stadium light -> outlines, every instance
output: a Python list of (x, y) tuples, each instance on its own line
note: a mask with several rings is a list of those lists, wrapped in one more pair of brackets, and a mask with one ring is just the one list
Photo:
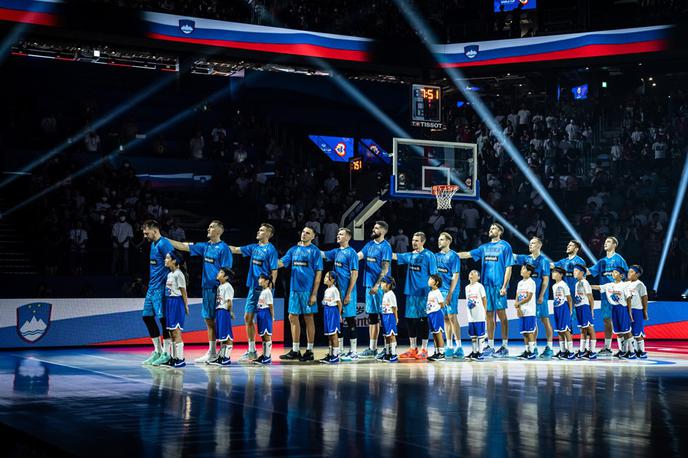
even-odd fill
[[(487, 107), (475, 92), (466, 90), (461, 81), (466, 79), (461, 72), (455, 68), (443, 67), (444, 70), (452, 81), (455, 87), (462, 93), (466, 100), (471, 103), (478, 114), (505, 149), (514, 162), (550, 208), (565, 228), (576, 240), (580, 241), (583, 251), (594, 263), (597, 259), (573, 226), (535, 174), (529, 167), (524, 158), (512, 143), (504, 134), (502, 130)], [(424, 22), (412, 4), (406, 0), (394, 0), (399, 10), (410, 24), (416, 31), (421, 39), (435, 58), (437, 62), (441, 64), (433, 48), (439, 43), (430, 29)]]
[(688, 186), (688, 153), (686, 157), (681, 178), (679, 184), (675, 201), (667, 231), (665, 235), (664, 243), (662, 252), (658, 266), (653, 289), (657, 292), (659, 284), (667, 258), (673, 235), (677, 225), (682, 204), (686, 193), (686, 189)]

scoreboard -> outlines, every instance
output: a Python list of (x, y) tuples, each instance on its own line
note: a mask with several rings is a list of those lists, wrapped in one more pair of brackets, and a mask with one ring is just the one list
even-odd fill
[(415, 127), (423, 127), (439, 129), (444, 128), (441, 117), (442, 97), (442, 89), (438, 86), (418, 84), (413, 84), (411, 90), (411, 124)]

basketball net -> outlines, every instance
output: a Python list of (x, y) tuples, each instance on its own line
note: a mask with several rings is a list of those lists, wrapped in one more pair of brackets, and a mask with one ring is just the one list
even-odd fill
[(448, 210), (452, 208), (451, 202), (453, 197), (460, 187), (457, 185), (436, 185), (432, 187), (432, 194), (436, 196), (437, 202), (437, 210)]

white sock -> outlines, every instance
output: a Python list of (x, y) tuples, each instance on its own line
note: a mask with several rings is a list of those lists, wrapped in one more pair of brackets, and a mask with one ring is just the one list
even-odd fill
[(174, 350), (175, 354), (174, 357), (179, 360), (184, 360), (184, 344), (183, 342), (179, 342), (174, 345)]
[(328, 355), (332, 355), (334, 354), (333, 349), (334, 348), (330, 345), (328, 348)]
[(554, 348), (553, 345), (553, 340), (547, 340), (547, 347), (550, 347), (548, 348), (552, 349)]
[(269, 342), (264, 342), (264, 355), (268, 357), (271, 357), (272, 343), (272, 341), (267, 341)]
[(292, 347), (292, 351), (299, 352), (300, 350), (300, 344), (298, 343), (293, 343)]
[(357, 339), (350, 339), (350, 349), (352, 353), (352, 354), (357, 352)]
[(396, 355), (396, 348), (397, 344), (396, 342), (392, 342), (390, 345), (391, 354), (394, 355)]
[(475, 353), (479, 352), (478, 351), (478, 344), (477, 340), (471, 340), (472, 347), (472, 351)]
[(444, 354), (445, 352), (445, 347), (440, 347), (438, 348), (439, 354)]
[(215, 355), (216, 353), (216, 343), (213, 339), (213, 341), (209, 341), (209, 348), (208, 353), (211, 355)]
[(154, 337), (156, 338), (152, 338), (152, 344), (153, 342), (155, 352), (160, 353), (162, 353), (162, 348), (161, 343), (159, 337)]
[(504, 348), (508, 348), (508, 339), (502, 339), (502, 345)]
[(565, 351), (565, 342), (564, 340), (560, 338), (559, 341), (559, 347), (561, 352)]
[(340, 347), (334, 347), (333, 351), (334, 356), (338, 356), (340, 352)]
[(255, 340), (249, 340), (248, 343), (248, 351), (251, 352), (255, 352), (256, 350), (256, 345)]
[(630, 337), (628, 340), (628, 351), (637, 351), (637, 345), (636, 341), (634, 337)]
[(410, 337), (410, 348), (417, 348), (417, 337)]
[(612, 339), (610, 338), (605, 338), (604, 341), (604, 349), (608, 349), (611, 350)]
[(226, 357), (226, 345), (225, 343), (221, 343), (220, 351), (219, 352), (219, 356), (222, 357)]
[(591, 352), (595, 352), (596, 351), (596, 347), (597, 343), (596, 339), (591, 339), (589, 348)]
[(484, 343), (485, 339), (483, 338), (478, 338), (478, 352), (481, 353), (484, 347)]
[(488, 346), (492, 348), (494, 348), (495, 345), (494, 340), (495, 339), (488, 339)]
[(572, 352), (573, 348), (573, 341), (571, 340), (567, 340), (566, 343), (566, 349), (570, 352)]
[(314, 345), (314, 343), (312, 342), (308, 342), (307, 345), (307, 350), (309, 351), (313, 351)]
[(619, 350), (620, 351), (626, 351), (625, 347), (623, 346), (624, 342), (624, 339), (621, 337), (617, 336), (617, 342)]
[(163, 339), (163, 348), (165, 353), (171, 354), (173, 350), (173, 343), (171, 338), (165, 338), (167, 339)]
[(343, 338), (339, 338), (339, 346), (338, 344), (339, 354), (344, 353), (344, 340)]
[(391, 344), (387, 344), (387, 342), (384, 346), (384, 351), (386, 354), (390, 352), (391, 348)]
[(369, 343), (369, 348), (372, 352), (373, 351), (377, 349), (377, 338), (374, 342), (372, 339)]
[(579, 349), (581, 353), (585, 351), (585, 348), (586, 340), (582, 335), (581, 338), (579, 340), (579, 345), (580, 343)]
[(422, 350), (426, 350), (427, 352), (428, 342), (430, 340), (426, 339), (421, 339), (422, 344)]
[(642, 340), (637, 340), (638, 347), (641, 352), (645, 352), (645, 341), (644, 339)]

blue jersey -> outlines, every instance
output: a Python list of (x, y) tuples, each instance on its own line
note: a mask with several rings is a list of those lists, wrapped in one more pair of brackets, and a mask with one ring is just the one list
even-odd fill
[(365, 245), (361, 251), (366, 262), (364, 273), (364, 286), (369, 287), (373, 287), (377, 281), (382, 268), (382, 262), (386, 262), (391, 263), (392, 257), (392, 249), (390, 244), (385, 240), (379, 243), (371, 240)]
[[(551, 278), (551, 273), (550, 262), (544, 255), (540, 254), (537, 258), (533, 258), (532, 255), (514, 255), (514, 265), (532, 264), (535, 268), (535, 272), (531, 274), (531, 277), (534, 281), (536, 285), (535, 299), (537, 304), (542, 290), (543, 277), (547, 276)], [(548, 302), (549, 292), (549, 288), (545, 288), (543, 295), (543, 303)]]
[(601, 285), (613, 282), (612, 273), (615, 267), (622, 267), (626, 273), (628, 270), (628, 266), (624, 258), (617, 253), (616, 253), (610, 257), (605, 257), (599, 260), (589, 269), (592, 276), (599, 276), (599, 281)]
[(316, 272), (323, 270), (323, 264), (320, 250), (314, 244), (306, 246), (298, 245), (290, 248), (286, 254), (281, 258), (281, 262), (286, 266), (291, 266), (292, 273), (291, 274), (290, 288), (292, 292), (311, 292), (312, 290)]
[(166, 255), (173, 252), (174, 248), (169, 240), (163, 236), (157, 241), (151, 243), (150, 256), (150, 271), (149, 288), (158, 289), (162, 289), (166, 283), (167, 277), (169, 270), (164, 264)]
[(513, 254), (510, 244), (502, 240), (495, 242), (488, 242), (475, 249), (470, 251), (470, 254), (474, 260), (482, 260), (481, 273), (481, 281), (484, 286), (491, 287), (500, 287), (503, 285), (506, 269), (513, 261)]
[(566, 269), (566, 274), (564, 280), (567, 284), (572, 292), (575, 292), (575, 286), (577, 282), (574, 276), (574, 271), (573, 267), (576, 265), (581, 265), (586, 266), (585, 261), (579, 256), (577, 255), (570, 259), (568, 257), (560, 260), (555, 263), (555, 267), (560, 267)]
[[(455, 274), (460, 272), (460, 259), (457, 253), (450, 249), (447, 253), (439, 252), (435, 254), (438, 275), (442, 278), (442, 285), (440, 290), (445, 298), (450, 289), (452, 279)], [(454, 294), (459, 294), (460, 288), (460, 281), (457, 281), (456, 288), (455, 286)]]
[(430, 250), (424, 249), (420, 252), (403, 253), (397, 254), (397, 260), (399, 265), (408, 264), (404, 293), (406, 295), (426, 298), (430, 290), (428, 283), (429, 275), (437, 273), (437, 264), (435, 256)]
[(351, 277), (353, 271), (358, 271), (359, 265), (358, 254), (354, 249), (350, 247), (338, 248), (325, 252), (325, 256), (328, 261), (334, 261), (334, 271), (339, 289), (345, 293), (348, 289)]
[(233, 258), (229, 247), (225, 242), (221, 241), (216, 243), (206, 242), (196, 243), (189, 245), (190, 256), (203, 256), (204, 262), (203, 264), (202, 289), (208, 289), (216, 287), (220, 284), (216, 278), (220, 269), (224, 267), (231, 268), (233, 264)]
[(278, 269), (278, 253), (274, 246), (269, 242), (263, 245), (256, 243), (240, 247), (241, 254), (245, 257), (250, 256), (250, 264), (247, 277), (246, 286), (253, 289), (258, 287), (258, 279), (262, 273), (270, 278), (272, 271)]

